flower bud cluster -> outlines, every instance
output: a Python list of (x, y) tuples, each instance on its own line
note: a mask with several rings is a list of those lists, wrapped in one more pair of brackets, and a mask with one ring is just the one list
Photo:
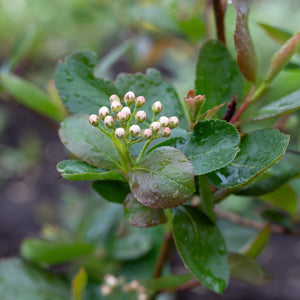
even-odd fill
[[(139, 124), (145, 122), (147, 118), (146, 112), (142, 110), (137, 110), (140, 108), (146, 103), (144, 96), (140, 96), (136, 97), (132, 91), (128, 91), (124, 96), (123, 100), (124, 106), (119, 96), (114, 94), (109, 97), (110, 107), (104, 106), (100, 107), (99, 112), (99, 116), (93, 114), (89, 116), (89, 121), (92, 125), (97, 127), (109, 134), (109, 130), (113, 131), (115, 136), (120, 139), (124, 139), (128, 142), (139, 139), (141, 140), (145, 140), (153, 138), (164, 137), (169, 137), (171, 134), (171, 129), (176, 128), (179, 122), (177, 116), (169, 117), (163, 116), (156, 120), (156, 116), (162, 111), (163, 107), (161, 102), (157, 101), (152, 105), (153, 121), (148, 128), (142, 130)], [(99, 121), (102, 120), (105, 128), (102, 128)], [(131, 124), (133, 120), (136, 124)]]

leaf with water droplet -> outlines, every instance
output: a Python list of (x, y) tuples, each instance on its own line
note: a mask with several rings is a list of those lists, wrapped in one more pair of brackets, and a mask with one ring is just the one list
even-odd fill
[(173, 222), (173, 233), (175, 242), (180, 255), (185, 265), (198, 280), (205, 286), (218, 293), (222, 293), (228, 283), (229, 277), (229, 268), (227, 260), (226, 247), (225, 243), (217, 227), (201, 212), (195, 208), (186, 205), (171, 209), (174, 215)]

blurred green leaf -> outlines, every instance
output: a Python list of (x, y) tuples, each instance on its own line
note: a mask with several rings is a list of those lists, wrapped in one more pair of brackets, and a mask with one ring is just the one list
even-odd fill
[(265, 210), (262, 212), (262, 216), (268, 220), (284, 227), (289, 231), (293, 231), (293, 226), (289, 218), (283, 213), (279, 211), (273, 210)]
[(111, 171), (106, 171), (106, 170), (95, 167), (89, 165), (84, 162), (77, 160), (66, 160), (58, 163), (57, 168), (58, 172), (61, 172), (62, 177), (68, 180), (74, 181), (93, 180), (124, 180), (124, 178), (119, 171), (115, 170)]
[(65, 111), (63, 110), (61, 106), (51, 100), (46, 94), (35, 86), (27, 81), (13, 74), (0, 73), (0, 83), (5, 91), (13, 96), (17, 101), (31, 109), (48, 117), (56, 121), (62, 121), (66, 115)]
[(92, 253), (93, 249), (93, 245), (87, 243), (71, 241), (67, 242), (55, 242), (38, 239), (32, 238), (28, 238), (23, 241), (21, 248), (21, 253), (23, 257), (37, 263), (57, 264), (69, 261), (79, 256), (87, 255)]
[(155, 149), (145, 156), (139, 164), (138, 166), (132, 168), (129, 173), (129, 182), (131, 190), (137, 200), (146, 206), (156, 209), (163, 209), (179, 205), (190, 199), (195, 191), (194, 180), (194, 173), (192, 165), (184, 155), (176, 149), (172, 147), (160, 147)]
[(231, 276), (236, 279), (241, 280), (254, 285), (262, 286), (268, 283), (272, 278), (255, 260), (243, 255), (239, 254), (230, 254), (228, 258), (230, 267)]
[(175, 242), (180, 255), (185, 265), (198, 280), (205, 286), (218, 293), (222, 293), (226, 286), (229, 278), (229, 269), (227, 261), (226, 248), (224, 241), (217, 227), (202, 213), (195, 208), (187, 206), (181, 206), (172, 210), (174, 215), (173, 222), (173, 233)]
[(130, 189), (128, 183), (126, 182), (116, 181), (106, 180), (104, 181), (97, 181), (92, 183), (92, 186), (95, 191), (102, 197), (106, 200), (112, 202), (119, 203), (123, 203), (124, 200), (127, 195), (130, 191)]
[[(201, 111), (205, 111), (219, 105), (224, 102), (228, 103), (231, 102), (233, 95), (236, 94), (238, 103), (240, 103), (242, 99), (244, 81), (236, 63), (230, 55), (226, 47), (222, 44), (215, 41), (210, 41), (203, 45), (200, 51), (196, 69), (196, 75), (195, 86), (196, 94), (205, 94), (207, 100)], [(222, 118), (226, 110), (226, 105), (216, 113), (217, 118)]]
[(68, 284), (64, 278), (58, 275), (54, 275), (31, 264), (23, 262), (23, 261), (17, 258), (11, 258), (9, 259), (3, 259), (0, 263), (0, 298), (4, 300), (14, 300), (18, 299), (27, 300), (47, 300), (51, 299), (60, 300), (69, 300), (70, 296)]
[(129, 193), (126, 198), (124, 202), (124, 217), (130, 225), (142, 228), (156, 226), (167, 222), (167, 217), (162, 209), (153, 209), (145, 206), (138, 202), (132, 193)]
[(240, 70), (246, 79), (251, 82), (255, 84), (256, 80), (257, 72), (257, 61), (253, 43), (250, 34), (248, 26), (248, 20), (249, 8), (247, 2), (244, 0), (232, 0), (237, 13), (235, 34), (234, 35), (235, 47), (237, 51), (237, 60)]
[(283, 44), (289, 39), (292, 37), (292, 33), (289, 32), (283, 29), (273, 26), (263, 23), (259, 22), (258, 25), (263, 29), (264, 29), (267, 34), (273, 39), (281, 44)]
[(97, 128), (90, 124), (88, 115), (82, 114), (74, 115), (67, 118), (61, 123), (61, 127), (59, 131), (59, 135), (62, 142), (66, 147), (69, 150), (79, 158), (93, 166), (103, 168), (110, 170), (117, 168), (119, 159), (116, 151), (110, 138)]
[(223, 168), (208, 174), (207, 175), (209, 182), (213, 185), (221, 188), (237, 186), (244, 184), (255, 178), (257, 176), (275, 163), (282, 157), (286, 150), (289, 141), (289, 137), (281, 133), (277, 130), (269, 129), (263, 129), (245, 134), (242, 138), (240, 146), (241, 151), (237, 155), (233, 162)]
[(260, 120), (273, 117), (291, 113), (299, 109), (300, 109), (300, 90), (298, 90), (282, 98), (263, 107), (258, 110), (250, 120)]
[(75, 275), (72, 280), (72, 300), (84, 300), (84, 293), (86, 288), (87, 282), (87, 274), (86, 272), (82, 267)]
[(253, 259), (257, 258), (267, 245), (269, 241), (270, 237), (270, 225), (266, 225), (258, 234), (255, 238), (248, 242), (242, 250), (242, 253), (247, 256)]

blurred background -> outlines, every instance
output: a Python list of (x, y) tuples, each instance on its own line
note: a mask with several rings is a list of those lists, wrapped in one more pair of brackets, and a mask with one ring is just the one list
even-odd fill
[[(88, 211), (84, 203), (98, 198), (90, 190), (90, 183), (71, 183), (59, 178), (55, 164), (69, 156), (57, 136), (58, 123), (33, 108), (33, 102), (44, 97), (56, 103), (60, 102), (51, 77), (58, 61), (76, 50), (89, 49), (99, 54), (99, 62), (95, 70), (96, 75), (113, 81), (120, 72), (143, 72), (150, 67), (159, 68), (165, 79), (173, 83), (181, 98), (194, 86), (195, 67), (200, 47), (206, 41), (216, 36), (211, 1), (197, 0), (162, 0), (158, 1), (140, 0), (51, 0), (0, 0), (0, 72), (14, 77), (10, 83), (0, 82), (0, 257), (18, 256), (20, 243), (24, 237), (36, 236), (42, 231), (55, 231), (56, 226), (68, 224), (75, 219), (68, 219), (69, 215), (81, 217), (83, 211)], [(270, 245), (264, 251), (259, 260), (276, 279), (266, 287), (256, 287), (233, 281), (224, 295), (223, 299), (300, 299), (300, 271), (296, 264), (300, 262), (300, 240), (296, 237), (281, 236), (272, 238)], [(250, 10), (249, 25), (258, 58), (260, 77), (266, 73), (271, 57), (280, 47), (281, 41), (270, 38), (261, 23), (281, 28), (286, 35), (298, 32), (300, 28), (300, 2), (296, 0), (266, 0), (262, 1), (249, 1)], [(295, 55), (289, 65), (274, 82), (271, 90), (254, 109), (300, 88), (300, 56)], [(229, 2), (226, 17), (226, 36), (229, 50), (235, 56), (233, 36), (235, 25), (235, 10)], [(244, 213), (256, 200), (244, 197), (242, 202), (237, 196), (226, 203), (231, 209)], [(299, 113), (294, 113), (286, 124), (285, 132), (299, 136)], [(188, 299), (221, 299), (204, 289), (196, 289), (193, 294), (179, 295)], [(263, 122), (249, 125), (249, 130), (264, 126)], [(299, 138), (293, 138), (292, 143), (299, 149)], [(292, 184), (299, 189), (300, 181), (295, 179)], [(61, 107), (61, 116), (66, 112)]]

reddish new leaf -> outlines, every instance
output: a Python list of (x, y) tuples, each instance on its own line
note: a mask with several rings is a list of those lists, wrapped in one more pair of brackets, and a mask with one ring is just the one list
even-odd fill
[(248, 27), (248, 16), (249, 10), (246, 1), (242, 0), (238, 1), (234, 0), (233, 3), (237, 12), (236, 27), (234, 36), (235, 46), (238, 55), (237, 60), (239, 68), (244, 77), (249, 81), (254, 83), (256, 82), (257, 66), (257, 62), (254, 48)]

